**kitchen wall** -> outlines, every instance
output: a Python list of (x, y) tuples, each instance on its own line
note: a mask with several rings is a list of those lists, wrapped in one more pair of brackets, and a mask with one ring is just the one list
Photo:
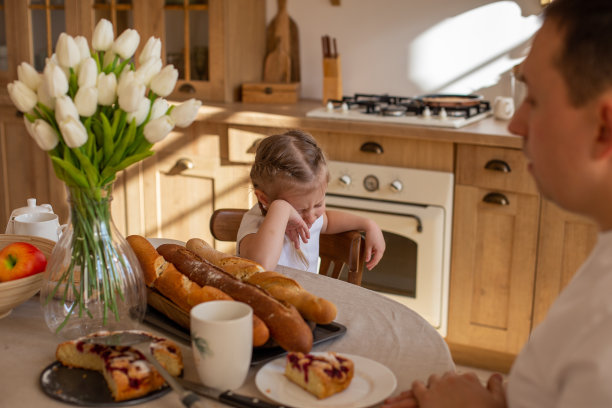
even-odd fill
[[(340, 0), (340, 6), (333, 6), (330, 0), (286, 0), (290, 17), (296, 22), (300, 35), (301, 98), (322, 98), (322, 60), (321, 37), (326, 34), (336, 38), (341, 57), (344, 95), (359, 93), (386, 93), (404, 96), (413, 96), (428, 93), (480, 93), (490, 100), (499, 95), (512, 95), (510, 68), (525, 58), (530, 39), (540, 24), (537, 15), (542, 11), (538, 0), (491, 1), (474, 0)], [(274, 17), (278, 8), (276, 0), (267, 0), (266, 7), (268, 22)]]

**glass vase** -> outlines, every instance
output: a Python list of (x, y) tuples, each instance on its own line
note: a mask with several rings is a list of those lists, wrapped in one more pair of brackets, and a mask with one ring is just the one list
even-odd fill
[(115, 226), (111, 216), (112, 184), (105, 187), (92, 189), (88, 188), (68, 187), (70, 213), (68, 222), (65, 226), (48, 262), (47, 269), (44, 273), (40, 299), (46, 324), (55, 333), (64, 339), (71, 339), (104, 329), (111, 330), (134, 329), (142, 321), (146, 308), (146, 290), (142, 271), (139, 263), (129, 244)]

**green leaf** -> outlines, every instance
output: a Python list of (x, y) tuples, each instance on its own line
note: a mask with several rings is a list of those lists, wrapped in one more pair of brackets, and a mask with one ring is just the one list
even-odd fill
[(103, 135), (104, 161), (108, 162), (113, 153), (114, 149), (114, 144), (111, 124), (105, 114), (101, 112), (100, 117), (102, 121), (103, 129)]
[(133, 118), (130, 124), (124, 135), (122, 135), (120, 142), (115, 147), (113, 154), (110, 159), (106, 163), (107, 166), (114, 166), (122, 160), (125, 155), (127, 146), (131, 143), (134, 138), (134, 135), (136, 131), (136, 122)]
[(70, 185), (74, 185), (87, 188), (90, 187), (88, 183), (86, 178), (80, 170), (76, 168), (73, 164), (65, 160), (63, 160), (58, 157), (51, 157), (51, 160), (60, 167), (66, 172), (66, 183)]
[(84, 171), (90, 186), (98, 186), (99, 176), (97, 169), (93, 165), (88, 157), (81, 152), (81, 148), (74, 148), (73, 151), (80, 163), (83, 170)]

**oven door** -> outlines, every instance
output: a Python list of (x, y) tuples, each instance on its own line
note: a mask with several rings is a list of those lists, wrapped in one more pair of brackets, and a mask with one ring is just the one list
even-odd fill
[(445, 291), (447, 287), (444, 283), (444, 238), (445, 212), (443, 208), (434, 206), (426, 206), (387, 202), (327, 194), (326, 205), (328, 209), (336, 209), (353, 213), (374, 220), (382, 229), (386, 243), (386, 248), (383, 258), (376, 267), (371, 270), (364, 269), (362, 286), (374, 290), (407, 306), (419, 314), (439, 330), (443, 321)]

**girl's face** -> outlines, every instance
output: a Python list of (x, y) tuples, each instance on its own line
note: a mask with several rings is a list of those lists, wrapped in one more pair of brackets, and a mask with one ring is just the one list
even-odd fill
[(325, 212), (325, 194), (327, 186), (327, 182), (323, 183), (319, 183), (315, 186), (301, 186), (297, 185), (283, 190), (277, 198), (284, 200), (293, 206), (300, 215), (309, 228)]

